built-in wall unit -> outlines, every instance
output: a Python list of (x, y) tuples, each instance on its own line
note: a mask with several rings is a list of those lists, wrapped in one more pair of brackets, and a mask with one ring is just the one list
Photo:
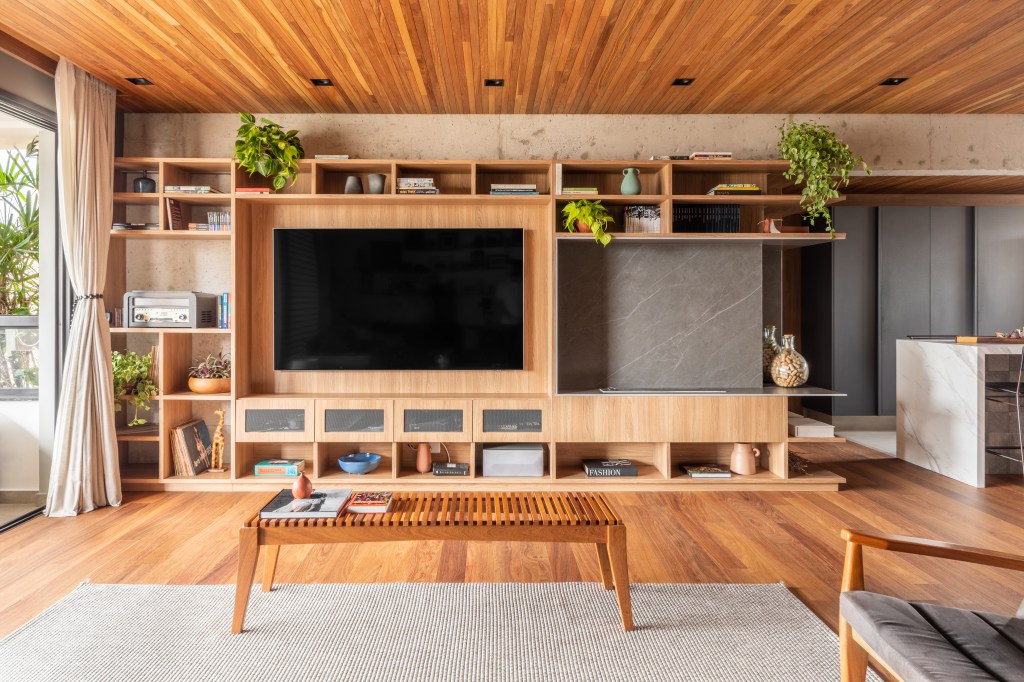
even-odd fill
[[(807, 246), (834, 242), (828, 234), (800, 232), (769, 234), (762, 231), (765, 217), (798, 225), (799, 193), (778, 191), (786, 161), (608, 161), (302, 160), (297, 182), (276, 193), (251, 192), (255, 182), (229, 159), (117, 158), (115, 221), (153, 223), (155, 229), (112, 232), (106, 301), (122, 301), (127, 291), (142, 289), (196, 290), (230, 294), (230, 329), (111, 328), (113, 348), (157, 349), (159, 394), (153, 401), (148, 432), (120, 426), (123, 483), (127, 489), (172, 490), (279, 489), (286, 478), (255, 477), (253, 465), (267, 458), (301, 458), (315, 485), (414, 487), (418, 489), (687, 490), (835, 490), (845, 480), (821, 467), (790, 471), (790, 442), (787, 426), (787, 410), (793, 397), (837, 395), (831, 390), (806, 386), (788, 389), (762, 383), (761, 330), (765, 322), (783, 326), (783, 262)], [(513, 231), (522, 271), (491, 320), (511, 320), (506, 337), (491, 336), (477, 366), (448, 368), (440, 350), (422, 366), (390, 365), (379, 345), (370, 353), (311, 351), (296, 364), (283, 364), (278, 352), (308, 331), (284, 326), (285, 307), (325, 304), (274, 290), (282, 282), (333, 267), (352, 269), (336, 277), (387, 278), (415, 289), (412, 278), (429, 276), (430, 268), (405, 254), (406, 275), (379, 250), (361, 261), (327, 257), (308, 241), (308, 267), (275, 272), (275, 232), (324, 231), (341, 236), (396, 229)], [(227, 409), (226, 470), (185, 477), (175, 475), (169, 429), (196, 416), (215, 424), (214, 409)], [(484, 477), (484, 446), (507, 442), (540, 443), (545, 454), (542, 477)], [(613, 215), (611, 244), (602, 247), (592, 235), (565, 232), (560, 213), (568, 200), (600, 199)], [(188, 391), (185, 376), (196, 356), (229, 350), (234, 364), (230, 394), (198, 395)], [(735, 442), (758, 444), (761, 454), (756, 473), (723, 479), (690, 478), (679, 465), (728, 461)], [(230, 215), (230, 231), (174, 230), (166, 199), (176, 199), (187, 223), (216, 210)], [(636, 478), (588, 478), (580, 462), (590, 458), (630, 458), (639, 468)], [(466, 464), (468, 476), (442, 478), (416, 468), (417, 447), (430, 442), (434, 460)], [(383, 464), (365, 477), (339, 470), (338, 456), (358, 451), (380, 454)], [(167, 272), (147, 264), (143, 243), (190, 254)], [(708, 208), (729, 212), (735, 232), (711, 232), (691, 218)], [(481, 246), (473, 256), (479, 271), (508, 266), (508, 252)], [(769, 192), (753, 196), (709, 196), (717, 183), (755, 183)], [(430, 178), (440, 194), (399, 194), (397, 179)], [(344, 194), (349, 175), (368, 187), (371, 173), (384, 177), (383, 194)], [(442, 348), (450, 330), (443, 322), (418, 336), (422, 348)], [(536, 184), (536, 194), (512, 196), (491, 194), (491, 183)], [(625, 168), (639, 168), (640, 194), (619, 194)], [(647, 208), (646, 232), (626, 231), (627, 217), (638, 206)], [(163, 192), (167, 185), (208, 185), (216, 192), (193, 195)], [(158, 183), (156, 193), (128, 192), (143, 170)], [(362, 329), (390, 323), (386, 304), (376, 317), (364, 313)], [(597, 195), (561, 194), (562, 187), (596, 187)], [(505, 347), (521, 335), (519, 356)], [(337, 333), (359, 334), (351, 325)]]

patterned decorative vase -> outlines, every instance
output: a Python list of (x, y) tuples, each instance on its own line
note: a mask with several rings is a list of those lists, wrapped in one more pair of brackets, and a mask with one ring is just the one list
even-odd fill
[(383, 194), (387, 176), (385, 174), (373, 173), (367, 174), (369, 194)]
[(156, 191), (156, 181), (148, 177), (148, 170), (142, 170), (142, 176), (135, 179), (133, 183), (133, 191), (136, 193), (151, 193)]
[(780, 387), (799, 387), (807, 382), (809, 371), (807, 360), (795, 350), (795, 337), (791, 334), (783, 334), (783, 348), (771, 363), (771, 373), (773, 381)]
[(360, 177), (355, 175), (351, 175), (346, 178), (346, 181), (344, 191), (345, 194), (363, 194), (363, 189)]
[(773, 325), (764, 326), (763, 333), (762, 358), (763, 379), (766, 383), (772, 380), (771, 369), (772, 362), (776, 356), (781, 351), (776, 339), (776, 327)]
[(636, 195), (640, 193), (641, 189), (641, 184), (639, 178), (639, 169), (635, 168), (627, 168), (622, 171), (623, 179), (620, 188), (621, 194), (626, 195)]

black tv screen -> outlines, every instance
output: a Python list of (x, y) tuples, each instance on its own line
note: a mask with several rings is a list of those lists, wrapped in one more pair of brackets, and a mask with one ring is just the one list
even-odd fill
[(523, 230), (502, 228), (418, 229), (310, 229), (278, 228), (274, 230), (274, 362), (276, 370), (516, 370), (524, 367)]

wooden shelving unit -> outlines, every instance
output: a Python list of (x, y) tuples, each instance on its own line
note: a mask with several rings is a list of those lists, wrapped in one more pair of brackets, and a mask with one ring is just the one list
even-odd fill
[[(231, 272), (233, 329), (111, 329), (113, 347), (158, 348), (160, 396), (145, 417), (155, 424), (144, 430), (126, 429), (121, 411), (119, 433), (125, 488), (159, 490), (277, 490), (291, 479), (253, 476), (252, 465), (269, 457), (303, 458), (315, 485), (360, 488), (626, 490), (835, 490), (844, 480), (821, 469), (791, 478), (787, 469), (789, 443), (806, 441), (786, 438), (786, 394), (710, 398), (694, 396), (555, 395), (553, 366), (554, 338), (553, 255), (557, 240), (593, 238), (562, 231), (559, 210), (569, 200), (600, 198), (618, 218), (627, 205), (657, 205), (662, 213), (659, 233), (612, 233), (623, 240), (677, 240), (698, 243), (754, 243), (794, 248), (829, 242), (829, 235), (800, 233), (769, 235), (756, 230), (763, 218), (799, 213), (799, 197), (777, 179), (788, 165), (780, 161), (669, 162), (657, 161), (559, 161), (303, 160), (296, 183), (272, 195), (236, 191), (268, 184), (226, 159), (123, 158), (115, 160), (114, 221), (158, 223), (157, 231), (112, 231), (105, 299), (117, 303), (132, 286), (126, 267), (129, 250), (154, 239), (197, 244), (227, 242), (231, 261), (205, 264)], [(525, 282), (527, 370), (517, 372), (393, 372), (275, 372), (272, 363), (271, 229), (279, 227), (388, 227), (396, 225), (524, 227), (529, 268)], [(218, 407), (229, 408), (227, 472), (190, 478), (173, 476), (168, 428), (196, 416), (205, 419)], [(546, 451), (545, 474), (539, 478), (489, 478), (482, 475), (481, 454), (485, 443), (518, 441), (543, 443)], [(695, 480), (678, 471), (678, 462), (720, 459), (722, 448), (741, 440), (762, 443), (764, 469), (751, 476)], [(672, 233), (671, 215), (674, 204), (740, 204), (742, 220), (741, 233)], [(214, 344), (233, 356), (232, 392), (207, 397), (188, 392), (184, 374), (196, 354)], [(378, 433), (331, 434), (324, 431), (322, 409), (355, 402), (379, 406), (387, 415), (387, 429)], [(403, 434), (400, 415), (406, 407), (429, 403), (463, 409), (464, 434)], [(410, 443), (427, 438), (447, 443), (454, 460), (469, 464), (469, 477), (437, 477), (415, 471)], [(540, 409), (545, 421), (544, 434), (481, 433), (480, 411), (498, 407)], [(170, 231), (166, 198), (175, 197), (196, 217), (217, 206), (231, 214), (231, 232)], [(586, 453), (633, 457), (642, 469), (637, 478), (588, 479), (578, 463)], [(297, 410), (303, 417), (297, 431), (248, 433), (244, 413), (255, 406)], [(366, 476), (348, 475), (337, 466), (338, 455), (366, 450), (382, 455), (381, 467)], [(768, 194), (725, 198), (704, 194), (717, 182), (758, 182)], [(442, 192), (437, 195), (399, 195), (396, 178), (430, 176)], [(383, 194), (344, 194), (347, 177), (358, 176), (366, 193), (371, 172), (386, 176)], [(491, 196), (491, 183), (536, 183), (538, 195)], [(640, 168), (641, 195), (619, 194), (622, 168)], [(209, 195), (168, 193), (165, 185), (210, 184), (219, 191)], [(157, 192), (138, 195), (128, 191), (143, 169), (157, 182)], [(596, 186), (599, 196), (555, 195), (560, 174), (562, 186)], [(681, 415), (701, 416), (688, 422)]]

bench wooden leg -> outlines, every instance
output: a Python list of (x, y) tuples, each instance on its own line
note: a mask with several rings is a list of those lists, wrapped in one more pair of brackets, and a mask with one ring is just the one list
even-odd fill
[(232, 633), (237, 634), (242, 631), (246, 611), (257, 562), (259, 546), (258, 541), (258, 535), (259, 529), (254, 527), (241, 527), (239, 537), (239, 551), (235, 601), (232, 628)]
[(262, 588), (263, 592), (267, 592), (271, 591), (280, 549), (280, 545), (265, 545), (265, 564)]
[(853, 631), (849, 624), (844, 618), (840, 617), (839, 626), (841, 677), (842, 682), (864, 682), (866, 678), (868, 659), (867, 653), (853, 637)]
[(634, 629), (629, 590), (629, 580), (627, 560), (626, 527), (622, 525), (614, 525), (608, 527), (607, 535), (608, 539), (608, 551), (622, 623), (625, 630), (630, 631)]
[(606, 590), (613, 590), (613, 583), (607, 545), (604, 543), (596, 543), (597, 554), (603, 585)]

